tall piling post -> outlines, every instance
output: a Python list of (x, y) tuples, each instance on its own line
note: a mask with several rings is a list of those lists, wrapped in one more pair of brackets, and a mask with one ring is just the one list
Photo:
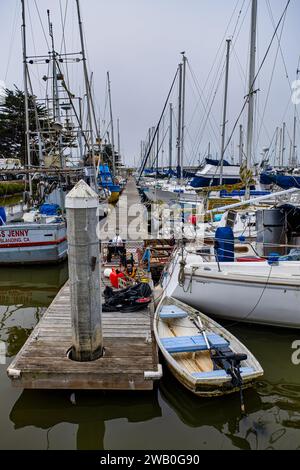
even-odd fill
[(98, 195), (81, 179), (67, 196), (66, 200), (68, 247), (70, 294), (71, 300), (72, 335), (73, 346), (71, 355), (73, 360), (81, 362), (93, 361), (101, 357), (103, 350), (103, 343), (101, 317), (100, 259), (99, 241), (96, 230), (97, 223)]

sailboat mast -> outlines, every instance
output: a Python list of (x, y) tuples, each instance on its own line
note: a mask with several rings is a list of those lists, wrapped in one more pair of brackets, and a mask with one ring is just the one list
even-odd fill
[(181, 180), (183, 176), (184, 153), (184, 149), (185, 131), (185, 105), (186, 85), (186, 67), (187, 59), (184, 52), (182, 53), (183, 57), (183, 61), (182, 78), (182, 123), (181, 140), (181, 154), (180, 158), (181, 176)]
[(121, 147), (120, 138), (120, 120), (118, 117), (117, 121), (117, 125), (118, 141), (118, 155), (120, 159), (121, 148), (119, 147)]
[(221, 153), (220, 176), (220, 185), (224, 184), (223, 183), (223, 172), (224, 164), (225, 142), (226, 135), (227, 113), (228, 91), (229, 72), (230, 56), (231, 39), (226, 39), (227, 45), (226, 63), (225, 86), (224, 100), (223, 117), (222, 134)]
[(181, 164), (181, 146), (182, 140), (181, 142), (182, 120), (182, 77), (183, 79), (182, 69), (183, 67), (181, 62), (179, 65), (179, 86), (178, 107), (178, 121), (177, 142), (177, 180), (181, 180), (182, 171)]
[[(251, 27), (250, 59), (249, 76), (249, 85), (248, 108), (248, 113), (247, 136), (247, 150), (246, 154), (247, 160), (246, 159), (247, 169), (250, 169), (251, 165), (251, 160), (253, 148), (254, 119), (254, 95), (255, 91), (256, 55), (257, 27), (257, 0), (252, 0)], [(250, 198), (249, 192), (249, 188), (246, 188), (246, 195)]]
[[(29, 110), (28, 84), (27, 56), (26, 30), (26, 28), (25, 0), (21, 0), (22, 6), (22, 34), (23, 56), (23, 69), (24, 91), (25, 108), (26, 142), (27, 164), (29, 171), (31, 167), (31, 158), (30, 137), (30, 133)], [(31, 176), (29, 173), (29, 192), (32, 197), (32, 183)]]
[(173, 105), (174, 104), (170, 103), (170, 107), (169, 111), (170, 115), (169, 130), (169, 172), (170, 172), (169, 176), (171, 175), (172, 167), (172, 162), (173, 144)]
[(243, 139), (244, 141), (243, 125), (240, 125), (240, 130), (239, 147), (239, 165), (241, 166), (243, 162), (243, 154), (244, 146)]
[(283, 125), (282, 134), (282, 146), (281, 161), (281, 165), (283, 168), (284, 164), (285, 157), (286, 143), (286, 138), (285, 140), (286, 134), (286, 124), (284, 121)]
[[(294, 112), (294, 118), (293, 131), (292, 150), (292, 166), (295, 167), (297, 166), (297, 150), (296, 141), (297, 121), (297, 106), (295, 103)], [(298, 70), (297, 68), (296, 79), (297, 80), (298, 80), (300, 72), (299, 68)]]
[(92, 100), (90, 87), (89, 83), (89, 79), (86, 56), (84, 38), (83, 31), (83, 27), (81, 15), (80, 4), (79, 0), (76, 0), (78, 19), (80, 36), (81, 46), (81, 52), (83, 63), (84, 75), (86, 91), (87, 99), (87, 106), (88, 118), (90, 137), (90, 143), (92, 159), (94, 170), (94, 183), (95, 189), (97, 189), (96, 172), (95, 152), (94, 145), (93, 126), (92, 117), (91, 100)]
[(108, 88), (109, 102), (110, 110), (111, 130), (111, 142), (112, 148), (113, 168), (113, 173), (114, 177), (116, 173), (116, 161), (115, 150), (114, 133), (114, 129), (113, 114), (112, 107), (111, 88), (110, 75), (108, 71), (107, 73)]

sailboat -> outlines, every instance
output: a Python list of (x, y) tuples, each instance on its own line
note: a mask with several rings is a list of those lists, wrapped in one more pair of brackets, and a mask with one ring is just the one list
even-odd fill
[[(216, 248), (215, 260), (207, 259), (203, 256), (190, 253), (186, 254), (179, 250), (175, 254), (167, 273), (165, 273), (163, 283), (167, 295), (172, 296), (201, 310), (206, 314), (243, 322), (255, 323), (288, 328), (300, 328), (300, 315), (299, 311), (300, 291), (300, 261), (289, 261), (293, 258), (292, 253), (285, 252), (289, 247), (295, 248), (299, 247), (298, 209), (290, 204), (283, 204), (276, 209), (270, 209), (262, 210), (256, 213), (260, 218), (262, 229), (257, 231), (256, 254), (256, 259), (245, 259), (243, 263), (235, 261), (233, 247), (234, 239), (232, 234), (232, 241), (217, 240), (218, 245), (223, 247), (224, 255), (220, 258), (220, 248)], [(257, 0), (252, 0), (251, 51), (249, 86), (249, 91), (247, 166), (249, 165), (252, 152), (253, 122), (254, 109), (253, 96), (255, 76), (256, 23), (257, 19)], [(260, 200), (287, 194), (296, 190), (292, 189), (268, 196), (261, 196)], [(292, 221), (286, 225), (279, 220), (285, 221), (289, 215), (293, 216), (296, 210), (296, 215)], [(233, 225), (227, 224), (226, 231), (234, 230), (234, 219)], [(277, 243), (270, 241), (270, 234), (278, 238)], [(285, 240), (289, 231), (289, 243)], [(248, 199), (244, 204), (254, 202)], [(263, 251), (258, 254), (258, 246)], [(231, 207), (240, 206), (236, 204)]]

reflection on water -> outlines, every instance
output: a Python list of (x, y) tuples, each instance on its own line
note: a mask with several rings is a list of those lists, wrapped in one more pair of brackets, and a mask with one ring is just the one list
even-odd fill
[[(300, 448), (300, 368), (291, 363), (292, 343), (299, 338), (300, 333), (276, 329), (227, 324), (228, 328), (249, 347), (261, 363), (266, 373), (255, 389), (245, 391), (246, 416), (241, 416), (239, 394), (218, 399), (199, 399), (184, 389), (167, 370), (158, 387), (152, 392), (134, 394), (129, 393), (49, 391), (21, 391), (13, 389), (5, 373), (6, 366), (0, 366), (0, 422), (1, 448), (54, 449), (72, 448), (85, 449), (288, 449)], [(6, 342), (9, 361), (19, 350), (51, 301), (67, 277), (67, 267), (0, 270), (0, 339)]]
[(69, 392), (23, 391), (23, 392), (10, 413), (10, 418), (16, 429), (28, 426), (34, 426), (43, 429), (50, 429), (62, 422), (77, 424), (78, 428), (76, 438), (77, 449), (104, 449), (105, 421), (117, 420), (124, 418), (130, 423), (146, 422), (161, 415), (161, 410), (158, 402), (156, 393), (143, 393), (139, 394), (123, 393), (121, 397), (119, 393), (79, 392), (73, 393)]
[(54, 298), (62, 285), (66, 282), (68, 276), (67, 263), (60, 266), (27, 268), (8, 268), (0, 270), (0, 340), (6, 342), (7, 357), (11, 358), (16, 355), (29, 336), (33, 328), (39, 321), (43, 312)]
[(68, 277), (68, 272), (67, 263), (61, 264), (63, 265), (46, 267), (11, 267), (0, 270), (0, 306), (7, 306), (38, 307), (47, 307), (51, 302), (60, 288), (66, 281)]

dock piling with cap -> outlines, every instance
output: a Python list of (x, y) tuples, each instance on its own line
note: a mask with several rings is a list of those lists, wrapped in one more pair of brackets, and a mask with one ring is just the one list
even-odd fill
[(95, 360), (102, 356), (102, 347), (101, 304), (100, 279), (100, 263), (99, 242), (96, 231), (97, 223), (97, 212), (99, 204), (98, 196), (82, 179), (75, 186), (68, 195), (66, 200), (69, 276), (72, 326), (72, 344), (71, 359), (82, 362)]

